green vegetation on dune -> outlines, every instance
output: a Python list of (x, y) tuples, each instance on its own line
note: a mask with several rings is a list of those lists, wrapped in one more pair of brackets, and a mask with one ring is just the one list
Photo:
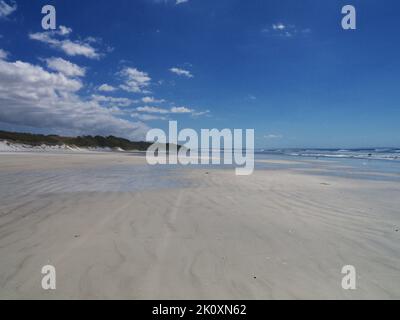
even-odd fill
[(132, 150), (143, 151), (147, 150), (151, 143), (142, 141), (138, 142), (134, 142), (126, 139), (113, 136), (104, 137), (100, 136), (88, 136), (66, 137), (55, 135), (47, 135), (1, 131), (0, 132), (0, 140), (6, 140), (11, 142), (35, 146), (47, 145), (52, 146), (58, 146), (65, 145), (85, 148), (108, 148), (115, 149), (120, 148), (124, 150)]

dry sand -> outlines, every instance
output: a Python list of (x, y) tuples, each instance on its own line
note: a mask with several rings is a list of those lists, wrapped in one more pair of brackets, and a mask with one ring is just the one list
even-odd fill
[[(317, 299), (400, 298), (400, 184), (396, 182), (350, 179), (321, 176), (288, 170), (259, 170), (249, 177), (236, 177), (233, 170), (196, 168), (190, 169), (173, 169), (166, 173), (163, 168), (146, 168), (143, 158), (118, 154), (55, 154), (2, 154), (0, 160), (0, 299), (295, 299)], [(41, 267), (48, 264), (55, 265), (57, 273), (57, 290), (45, 292), (41, 287)], [(341, 287), (343, 265), (355, 265), (357, 272), (357, 290), (344, 291)], [(124, 189), (118, 189), (118, 181), (123, 181)], [(133, 187), (138, 182), (144, 183), (143, 188)], [(138, 168), (129, 175), (129, 168)], [(74, 169), (79, 173), (70, 177)], [(113, 172), (113, 166), (121, 169)]]

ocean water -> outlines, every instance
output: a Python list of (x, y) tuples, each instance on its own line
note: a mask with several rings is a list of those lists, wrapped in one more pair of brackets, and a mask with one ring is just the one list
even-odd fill
[(368, 149), (276, 149), (266, 150), (264, 149), (256, 150), (256, 154), (265, 154), (276, 155), (291, 156), (309, 158), (346, 158), (353, 159), (376, 160), (400, 161), (400, 148), (370, 148)]
[[(256, 166), (256, 170), (287, 169), (309, 174), (340, 177), (344, 178), (363, 179), (400, 182), (400, 149), (387, 149), (354, 149), (350, 150), (332, 149), (301, 149), (257, 151), (255, 155)], [(263, 163), (262, 160), (274, 160), (278, 163)], [(279, 163), (280, 159), (288, 161), (287, 163)]]
[[(332, 176), (356, 179), (366, 179), (388, 181), (396, 181), (400, 182), (400, 148), (387, 148), (375, 149), (369, 149), (292, 149), (270, 150), (255, 150), (254, 158), (255, 164), (255, 175), (257, 170), (292, 170), (308, 174)], [(206, 170), (217, 169), (232, 170), (234, 175), (235, 165), (210, 165), (170, 166), (159, 166), (159, 170), (165, 167), (173, 168), (179, 171), (183, 168), (202, 169)], [(222, 164), (224, 156), (223, 150), (218, 150), (214, 156), (218, 157)], [(213, 155), (211, 150), (209, 152), (210, 159)]]

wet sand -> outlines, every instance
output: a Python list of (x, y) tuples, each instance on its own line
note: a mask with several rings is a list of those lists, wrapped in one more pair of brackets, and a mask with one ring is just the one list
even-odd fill
[[(400, 299), (400, 182), (324, 176), (291, 169), (258, 170), (251, 176), (237, 177), (231, 169), (147, 167), (144, 157), (121, 154), (0, 154), (0, 299), (281, 299)], [(47, 292), (41, 288), (41, 268), (49, 264), (55, 266), (57, 273), (57, 290)], [(357, 272), (357, 290), (346, 291), (341, 288), (341, 270), (344, 265), (354, 265)]]

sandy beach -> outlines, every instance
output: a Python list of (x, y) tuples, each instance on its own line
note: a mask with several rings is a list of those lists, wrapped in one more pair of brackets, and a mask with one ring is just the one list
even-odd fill
[[(265, 162), (252, 176), (237, 177), (231, 169), (162, 167), (149, 167), (141, 156), (114, 153), (84, 154), (9, 154), (0, 154), (0, 299), (332, 299), (400, 299), (400, 183), (394, 179), (360, 179), (320, 174), (317, 160), (310, 170), (296, 169), (294, 159), (292, 169), (290, 160)], [(55, 266), (57, 273), (57, 290), (44, 291), (41, 286), (42, 267), (49, 264)], [(343, 290), (341, 268), (346, 265), (354, 265), (357, 271), (357, 290)], [(280, 164), (286, 166), (269, 170), (269, 166)]]

